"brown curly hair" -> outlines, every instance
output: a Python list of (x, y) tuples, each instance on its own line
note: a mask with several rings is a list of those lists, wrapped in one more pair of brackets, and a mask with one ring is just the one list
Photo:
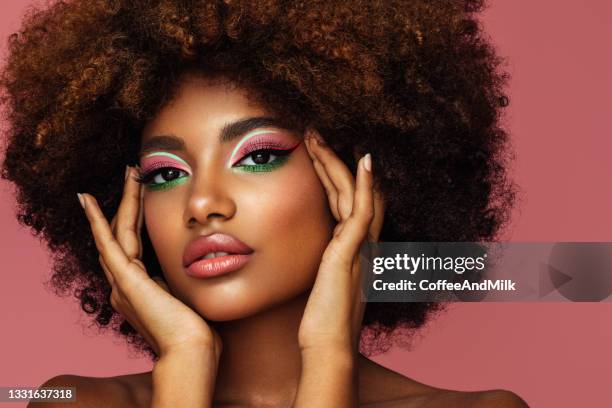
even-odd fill
[[(1, 73), (1, 100), (8, 123), (2, 177), (17, 184), (18, 220), (43, 238), (54, 255), (52, 284), (58, 294), (73, 293), (98, 327), (110, 327), (126, 336), (128, 342), (156, 357), (138, 333), (109, 305), (110, 287), (101, 269), (90, 228), (74, 194), (85, 190), (95, 196), (109, 220), (119, 207), (125, 164), (136, 164), (142, 128), (173, 96), (180, 74), (189, 68), (222, 74), (249, 90), (252, 98), (299, 128), (312, 124), (353, 171), (356, 167), (354, 152), (372, 152), (374, 176), (387, 204), (381, 241), (484, 241), (494, 239), (508, 220), (516, 190), (506, 173), (511, 157), (508, 136), (501, 125), (502, 112), (508, 101), (504, 89), (508, 79), (502, 63), (476, 16), (485, 6), (479, 0), (314, 0), (306, 1), (272, 0), (245, 1), (233, 0), (91, 0), (87, 1), (54, 1), (44, 9), (30, 9), (19, 32), (10, 36), (8, 60)], [(388, 347), (395, 329), (418, 328), (438, 305), (429, 303), (369, 303), (362, 323), (381, 343), (374, 343), (379, 351)], [(152, 275), (162, 275), (145, 229), (143, 233), (147, 271)]]

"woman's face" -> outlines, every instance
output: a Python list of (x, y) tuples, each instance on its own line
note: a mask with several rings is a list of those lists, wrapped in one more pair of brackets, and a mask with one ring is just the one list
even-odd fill
[[(236, 319), (249, 316), (286, 301), (306, 291), (312, 286), (322, 254), (331, 237), (334, 223), (323, 187), (316, 174), (300, 134), (272, 122), (256, 121), (253, 126), (234, 127), (232, 132), (226, 132), (233, 124), (253, 118), (275, 118), (270, 113), (248, 100), (244, 90), (212, 79), (194, 75), (184, 75), (174, 100), (162, 109), (145, 128), (142, 135), (141, 171), (147, 181), (144, 194), (144, 222), (169, 287), (173, 294), (207, 319), (219, 321)], [(241, 257), (246, 263), (234, 270), (217, 276), (197, 277), (189, 275), (183, 263), (184, 250), (194, 239), (215, 233), (227, 234), (241, 241), (253, 250), (250, 255)]]

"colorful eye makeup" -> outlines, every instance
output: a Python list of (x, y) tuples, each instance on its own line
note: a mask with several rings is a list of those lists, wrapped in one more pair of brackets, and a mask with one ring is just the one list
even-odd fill
[[(227, 163), (227, 168), (233, 170), (252, 173), (273, 171), (286, 163), (291, 153), (301, 144), (300, 140), (296, 141), (288, 138), (285, 133), (274, 130), (255, 130), (245, 135), (233, 150)], [(174, 154), (167, 152), (159, 151), (141, 157), (141, 171), (136, 181), (145, 185), (147, 189), (153, 191), (166, 190), (186, 182), (193, 172), (186, 161)]]
[(235, 147), (228, 161), (227, 167), (238, 171), (251, 172), (266, 172), (274, 170), (286, 163), (292, 151), (298, 147), (301, 141), (288, 141), (286, 137), (280, 132), (273, 130), (258, 130), (247, 134), (243, 138)]
[(155, 152), (144, 156), (141, 160), (141, 170), (140, 175), (137, 180), (140, 183), (145, 185), (147, 189), (154, 191), (168, 189), (186, 182), (191, 172), (189, 165), (180, 157), (171, 153), (165, 152)]

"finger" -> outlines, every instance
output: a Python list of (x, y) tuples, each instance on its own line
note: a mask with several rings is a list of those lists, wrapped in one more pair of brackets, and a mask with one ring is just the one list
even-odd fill
[(313, 138), (314, 137), (310, 136), (305, 139), (305, 144), (307, 148), (308, 153), (313, 161), (313, 166), (326, 191), (331, 211), (334, 217), (337, 221), (341, 221), (338, 209), (338, 193), (335, 187), (327, 175), (327, 174), (322, 166), (311, 151), (311, 145), (313, 142)]
[(108, 267), (104, 261), (103, 257), (100, 254), (98, 259), (100, 264), (107, 279), (111, 287), (115, 286), (114, 285), (114, 278), (112, 274), (112, 272)]
[(111, 230), (113, 233), (114, 235), (116, 232), (116, 218), (117, 220), (116, 214), (115, 214), (112, 219), (110, 224)]
[(312, 160), (316, 160), (314, 154), (311, 150), (310, 146), (313, 141), (314, 137), (312, 131), (307, 131), (305, 134), (304, 140), (308, 155), (309, 155)]
[[(114, 236), (116, 234), (116, 230), (117, 214), (115, 213), (111, 221), (111, 223), (110, 225)], [(124, 182), (127, 178), (129, 173), (129, 166), (126, 166), (125, 171)]]
[(373, 218), (374, 212), (373, 176), (371, 169), (371, 156), (368, 152), (360, 161), (358, 167), (358, 178), (354, 198), (352, 215), (359, 223), (359, 225), (367, 231)]
[(375, 190), (373, 191), (374, 207), (374, 215), (368, 233), (368, 240), (371, 242), (378, 242), (379, 238), (382, 228), (384, 220), (385, 209), (385, 205), (384, 200), (380, 191)]
[(343, 161), (339, 159), (335, 153), (323, 142), (320, 136), (316, 136), (311, 143), (311, 150), (317, 161), (319, 161), (324, 169), (330, 180), (338, 192), (338, 211), (342, 220), (346, 219), (350, 214), (352, 209), (355, 186), (355, 180), (353, 175)]
[(138, 253), (137, 257), (142, 260), (143, 249), (142, 238), (141, 231), (142, 233), (142, 228), (144, 221), (144, 189), (145, 185), (141, 184), (139, 190), (139, 210), (137, 224), (137, 228), (136, 232), (138, 243)]
[(116, 237), (117, 241), (121, 246), (126, 256), (130, 259), (138, 257), (140, 249), (137, 231), (140, 202), (140, 184), (136, 182), (133, 176), (134, 171), (130, 166), (124, 186), (123, 196), (116, 215), (117, 219), (116, 226)]
[(345, 254), (345, 260), (351, 260), (357, 252), (361, 244), (366, 237), (374, 215), (373, 182), (373, 177), (371, 171), (371, 158), (370, 154), (366, 154), (358, 163), (356, 186), (351, 214), (346, 221), (341, 233), (337, 239), (340, 253)]
[(129, 279), (131, 274), (126, 273), (131, 262), (124, 253), (122, 248), (116, 240), (106, 219), (99, 207), (95, 198), (87, 193), (82, 193), (82, 197), (85, 204), (84, 209), (90, 224), (96, 247), (109, 271), (112, 271), (112, 277), (116, 283), (121, 284)]
[(336, 220), (339, 221), (341, 220), (340, 215), (338, 211), (338, 193), (335, 187), (327, 175), (321, 163), (316, 160), (313, 163), (314, 168), (326, 191), (330, 208), (333, 215)]

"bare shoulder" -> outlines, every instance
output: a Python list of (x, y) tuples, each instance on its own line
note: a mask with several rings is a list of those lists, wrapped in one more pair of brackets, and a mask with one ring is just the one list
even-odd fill
[[(516, 394), (507, 390), (493, 390), (470, 392), (439, 389), (428, 397), (430, 398), (423, 401), (422, 407), (433, 408), (441, 407), (472, 408), (529, 408), (525, 401)], [(405, 404), (399, 404), (394, 407), (410, 407), (413, 405)]]
[(529, 408), (528, 404), (519, 396), (511, 391), (505, 390), (491, 390), (477, 393), (475, 404), (472, 406), (479, 408)]
[(150, 384), (145, 373), (111, 377), (90, 377), (66, 374), (53, 377), (42, 384), (39, 388), (46, 387), (75, 387), (76, 393), (76, 401), (51, 403), (47, 402), (30, 402), (26, 408), (107, 408), (128, 406), (133, 407), (143, 407), (148, 406), (150, 395), (147, 391)]
[(493, 390), (473, 392), (466, 392), (442, 389), (438, 389), (430, 392), (416, 395), (412, 394), (408, 394), (403, 396), (397, 396), (392, 399), (384, 399), (361, 406), (365, 408), (444, 408), (450, 407), (457, 408), (529, 408), (526, 402), (516, 394), (510, 391), (504, 390)]
[(434, 387), (421, 383), (375, 363), (371, 362), (365, 364), (361, 372), (365, 374), (364, 379), (360, 386), (360, 407), (367, 408), (444, 408), (450, 407), (459, 408), (529, 408), (525, 401), (513, 392), (505, 390), (492, 390), (472, 392), (457, 391)]

